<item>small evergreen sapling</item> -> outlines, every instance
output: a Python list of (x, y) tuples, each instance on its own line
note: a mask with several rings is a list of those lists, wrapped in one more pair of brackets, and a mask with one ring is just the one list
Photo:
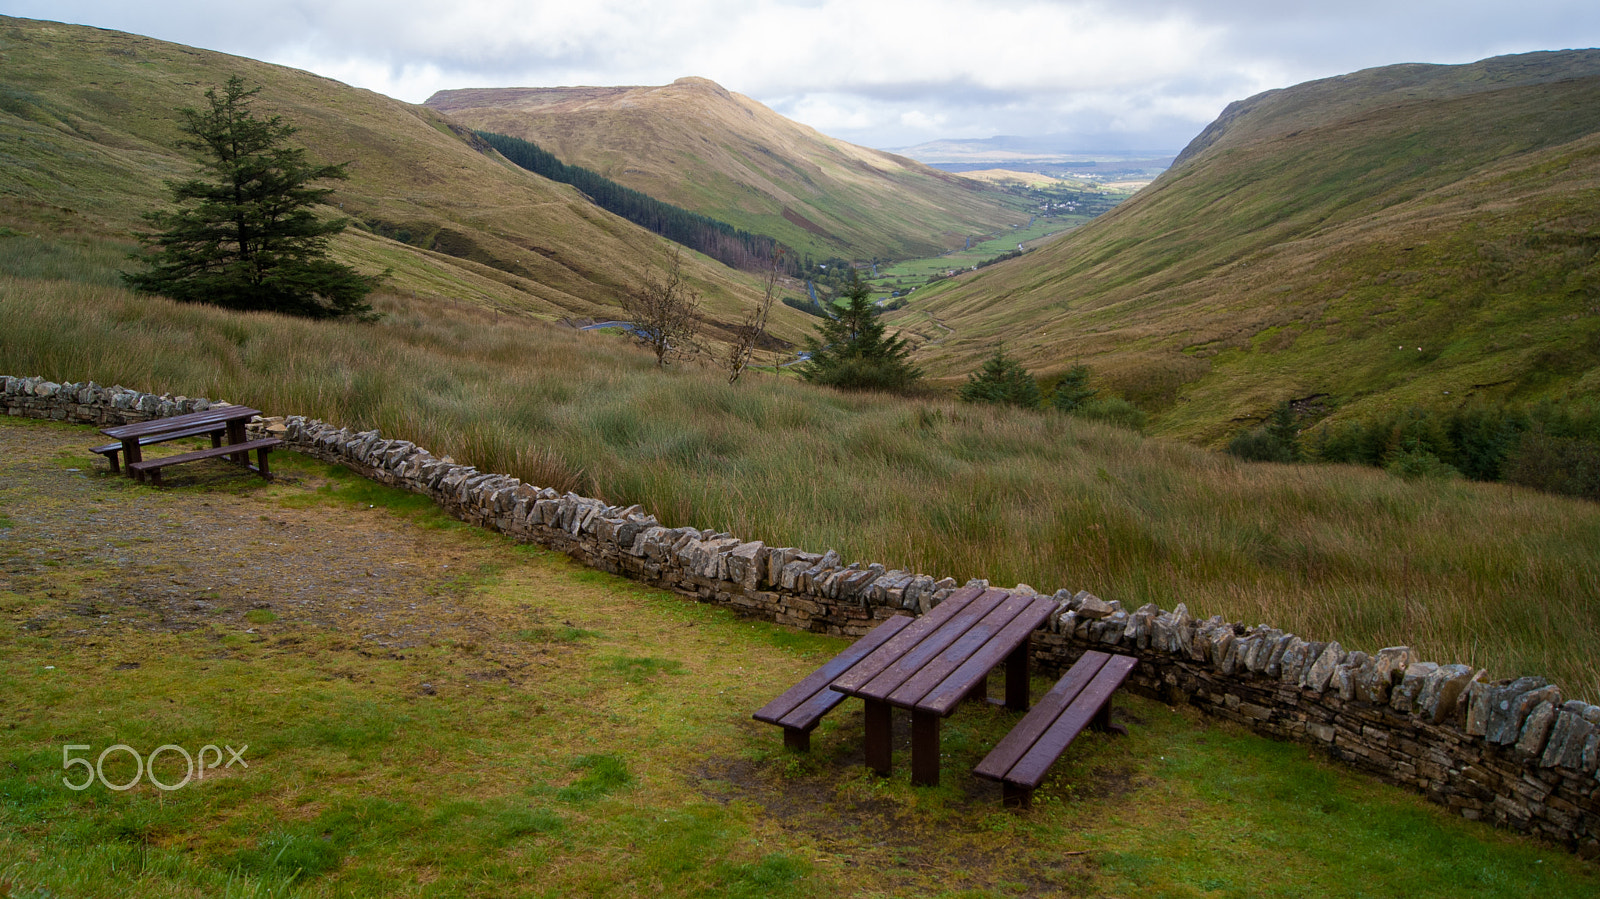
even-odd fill
[(810, 358), (800, 369), (801, 378), (809, 382), (850, 390), (908, 391), (920, 381), (923, 373), (908, 361), (912, 349), (903, 338), (889, 337), (870, 299), (870, 290), (852, 269), (845, 292), (848, 305), (818, 326), (816, 335), (806, 339)]
[(978, 371), (973, 372), (958, 393), (961, 399), (971, 402), (1001, 404), (1027, 408), (1039, 408), (1043, 399), (1036, 380), (1014, 359), (1007, 356), (1002, 346), (985, 363)]

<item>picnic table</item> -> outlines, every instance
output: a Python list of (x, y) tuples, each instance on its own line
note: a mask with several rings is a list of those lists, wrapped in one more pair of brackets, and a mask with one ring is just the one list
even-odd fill
[[(256, 471), (264, 477), (270, 477), (266, 452), (282, 442), (276, 438), (248, 439), (245, 425), (251, 418), (260, 414), (259, 410), (244, 406), (218, 405), (204, 411), (103, 428), (101, 432), (119, 443), (93, 448), (94, 452), (107, 456), (113, 473), (118, 470), (117, 455), (119, 451), (125, 461), (128, 475), (142, 480), (147, 476), (159, 484), (161, 468), (207, 458), (226, 457)], [(141, 448), (148, 445), (199, 435), (210, 435), (213, 448), (147, 461), (143, 459)], [(258, 464), (250, 467), (248, 459), (252, 450), (256, 451)]]
[(1046, 621), (1056, 606), (1055, 598), (979, 587), (962, 588), (919, 619), (896, 615), (886, 620), (834, 658), (753, 714), (754, 719), (784, 727), (786, 748), (800, 752), (809, 751), (809, 735), (826, 713), (852, 695), (865, 701), (865, 753), (867, 765), (883, 776), (891, 774), (891, 717), (894, 706), (909, 709), (912, 715), (912, 784), (937, 785), (940, 775), (940, 723), (965, 699), (987, 699), (987, 673), (1005, 662), (1005, 706), (1027, 713), (974, 771), (977, 775), (1002, 782), (1004, 805), (1025, 809), (1048, 769), (1085, 727), (1122, 732), (1111, 720), (1111, 697), (1138, 664), (1134, 657), (1086, 651), (1034, 709), (1029, 710), (1029, 659), (1031, 632)]
[(971, 587), (956, 592), (929, 612), (904, 627), (832, 682), (830, 689), (865, 700), (865, 752), (867, 765), (884, 776), (891, 772), (891, 708), (898, 707), (912, 711), (912, 784), (937, 785), (940, 777), (940, 733), (942, 719), (953, 713), (964, 698), (987, 698), (987, 676), (990, 670), (1005, 663), (1005, 707), (1024, 712), (1029, 706), (1029, 656), (1031, 632), (1047, 620), (1057, 603), (1050, 597)]
[(1030, 634), (1049, 617), (1056, 604), (1052, 597), (1009, 593), (1003, 590), (968, 587), (957, 591), (925, 615), (912, 619), (900, 615), (886, 620), (856, 644), (755, 714), (756, 719), (784, 726), (787, 746), (803, 750), (807, 735), (826, 712), (850, 695), (865, 700), (865, 752), (867, 765), (886, 777), (891, 771), (891, 714), (895, 706), (912, 712), (912, 782), (930, 786), (939, 782), (940, 726), (964, 698), (987, 698), (988, 671), (1005, 663), (1005, 705), (1019, 711), (1028, 709)]

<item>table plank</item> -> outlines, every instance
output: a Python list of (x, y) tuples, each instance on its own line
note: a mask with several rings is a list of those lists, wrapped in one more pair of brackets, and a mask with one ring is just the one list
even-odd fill
[(978, 620), (934, 659), (924, 665), (887, 697), (893, 703), (904, 706), (916, 706), (923, 697), (956, 670), (1030, 604), (1032, 597), (1024, 595), (1011, 595)]
[(1005, 590), (990, 589), (969, 602), (964, 608), (938, 626), (923, 631), (918, 642), (857, 691), (858, 695), (886, 700), (902, 707), (910, 708), (914, 704), (895, 702), (889, 698), (897, 688), (939, 655), (986, 615), (1010, 596)]
[(109, 427), (100, 429), (101, 433), (118, 440), (142, 437), (169, 431), (210, 424), (223, 425), (233, 421), (246, 420), (262, 413), (258, 410), (243, 406), (216, 406), (209, 409), (198, 412)]
[(950, 715), (976, 683), (1014, 651), (1027, 644), (1033, 631), (1046, 621), (1057, 605), (1052, 597), (1034, 596), (1003, 628), (936, 686), (927, 692), (916, 704), (917, 708), (935, 712), (943, 716)]
[(974, 599), (984, 592), (983, 588), (967, 587), (956, 591), (932, 610), (916, 619), (911, 626), (903, 630), (834, 681), (831, 688), (853, 695), (860, 695), (859, 689), (870, 681), (888, 665), (898, 659), (921, 640), (922, 636), (952, 618)]

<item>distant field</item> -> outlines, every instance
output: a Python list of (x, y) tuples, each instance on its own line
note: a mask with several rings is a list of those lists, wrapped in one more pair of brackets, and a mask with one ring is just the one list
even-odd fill
[(976, 242), (968, 249), (958, 250), (939, 256), (906, 261), (879, 267), (879, 276), (868, 280), (875, 289), (885, 291), (908, 287), (921, 286), (931, 275), (966, 269), (1005, 253), (1015, 251), (1019, 243), (1031, 248), (1049, 238), (1063, 234), (1089, 221), (1089, 216), (1054, 216), (1049, 218), (1042, 218), (1030, 227), (1021, 227), (1005, 232), (1001, 232), (981, 242)]

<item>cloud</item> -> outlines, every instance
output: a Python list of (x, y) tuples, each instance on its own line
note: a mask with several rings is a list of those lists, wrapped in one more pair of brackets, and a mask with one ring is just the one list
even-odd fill
[(1465, 62), (1500, 53), (1600, 44), (1600, 5), (1590, 0), (1492, 0), (1345, 0), (1339, 4), (1302, 4), (1265, 0), (644, 0), (456, 0), (263, 0), (237, 7), (190, 0), (145, 5), (109, 0), (9, 0), (10, 13), (107, 27), (294, 66), (417, 103), (438, 89), (479, 86), (662, 84), (689, 74), (708, 77), (837, 137), (880, 146), (903, 145), (933, 138), (1074, 132), (1180, 146), (1233, 99), (1311, 79), (1399, 61)]

